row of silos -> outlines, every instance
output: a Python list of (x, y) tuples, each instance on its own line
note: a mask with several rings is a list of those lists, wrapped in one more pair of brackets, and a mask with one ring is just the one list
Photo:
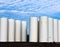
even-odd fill
[(37, 17), (31, 17), (30, 20), (30, 31), (29, 38), (29, 42), (60, 42), (60, 20), (54, 19), (50, 17), (44, 16), (40, 16), (39, 20)]
[(12, 19), (8, 19), (4, 17), (2, 18), (0, 18), (0, 42), (26, 42), (26, 21), (16, 20)]
[[(29, 26), (30, 24), (29, 28), (30, 26), (29, 31), (29, 42), (60, 42), (60, 20), (55, 19), (45, 16), (40, 16), (40, 18), (34, 17), (30, 17)], [(27, 38), (26, 40), (27, 36), (27, 22), (26, 21), (16, 20), (12, 19), (8, 19), (4, 17), (2, 18), (0, 18), (0, 42), (27, 42)]]

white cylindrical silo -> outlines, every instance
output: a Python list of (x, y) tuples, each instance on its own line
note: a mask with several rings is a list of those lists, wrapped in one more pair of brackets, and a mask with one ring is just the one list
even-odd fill
[(1, 35), (0, 41), (3, 42), (7, 42), (7, 18), (1, 18), (1, 31), (0, 35)]
[(30, 33), (29, 38), (29, 42), (38, 42), (38, 18), (36, 17), (31, 17), (30, 20)]
[(46, 16), (42, 16), (40, 17), (39, 26), (39, 42), (49, 42), (47, 41), (47, 37), (48, 29), (47, 31), (48, 27), (47, 25), (48, 25), (47, 21), (48, 23), (48, 17)]
[(53, 38), (54, 34), (53, 35), (54, 30), (53, 25), (54, 27), (53, 22), (53, 18), (48, 18), (48, 42), (53, 42)]
[(16, 20), (15, 23), (16, 24), (15, 29), (16, 29), (15, 34), (15, 41), (17, 42), (21, 42), (21, 34), (22, 30), (21, 32), (22, 26), (21, 28), (22, 23), (21, 25), (21, 20)]
[(58, 31), (58, 25), (57, 27), (58, 24), (57, 19), (54, 19), (54, 28), (53, 26), (54, 30), (54, 35), (53, 33), (54, 37), (54, 42), (58, 42), (58, 35), (57, 37), (58, 33), (57, 35)]
[(14, 25), (15, 21), (14, 23), (14, 19), (9, 19), (8, 23), (9, 21), (8, 28), (8, 42), (14, 42), (14, 27), (15, 29)]
[(58, 42), (60, 42), (60, 20), (58, 20)]
[(26, 42), (27, 41), (26, 36), (27, 38), (27, 30), (26, 29), (27, 25), (26, 21), (22, 21), (22, 42)]

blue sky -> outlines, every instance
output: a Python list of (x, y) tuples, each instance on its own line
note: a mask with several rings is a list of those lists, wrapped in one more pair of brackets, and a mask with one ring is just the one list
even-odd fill
[[(45, 1), (41, 0), (0, 0), (0, 17), (4, 17), (16, 19), (28, 21), (27, 22), (29, 25), (29, 17), (31, 16), (35, 16), (39, 18), (40, 16), (44, 16), (45, 15), (49, 17), (60, 19), (60, 0), (43, 0)], [(28, 35), (29, 33), (29, 28), (28, 30)], [(29, 27), (29, 26), (30, 25), (26, 26)]]

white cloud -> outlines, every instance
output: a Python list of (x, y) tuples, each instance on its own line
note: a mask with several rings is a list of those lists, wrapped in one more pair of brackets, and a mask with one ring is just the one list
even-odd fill
[(0, 10), (0, 13), (4, 13), (6, 11), (4, 10)]
[(53, 14), (57, 12), (60, 12), (60, 5), (55, 5), (57, 6), (52, 6), (44, 8), (45, 9), (40, 10), (40, 13), (51, 14)]
[(28, 12), (20, 11), (14, 10), (10, 10), (10, 12), (15, 13), (35, 13), (33, 12)]
[(18, 13), (22, 14), (25, 13), (23, 14), (28, 13), (36, 13), (34, 12), (26, 12), (22, 11), (12, 10), (0, 10), (0, 13), (9, 12), (15, 13), (20, 14)]

